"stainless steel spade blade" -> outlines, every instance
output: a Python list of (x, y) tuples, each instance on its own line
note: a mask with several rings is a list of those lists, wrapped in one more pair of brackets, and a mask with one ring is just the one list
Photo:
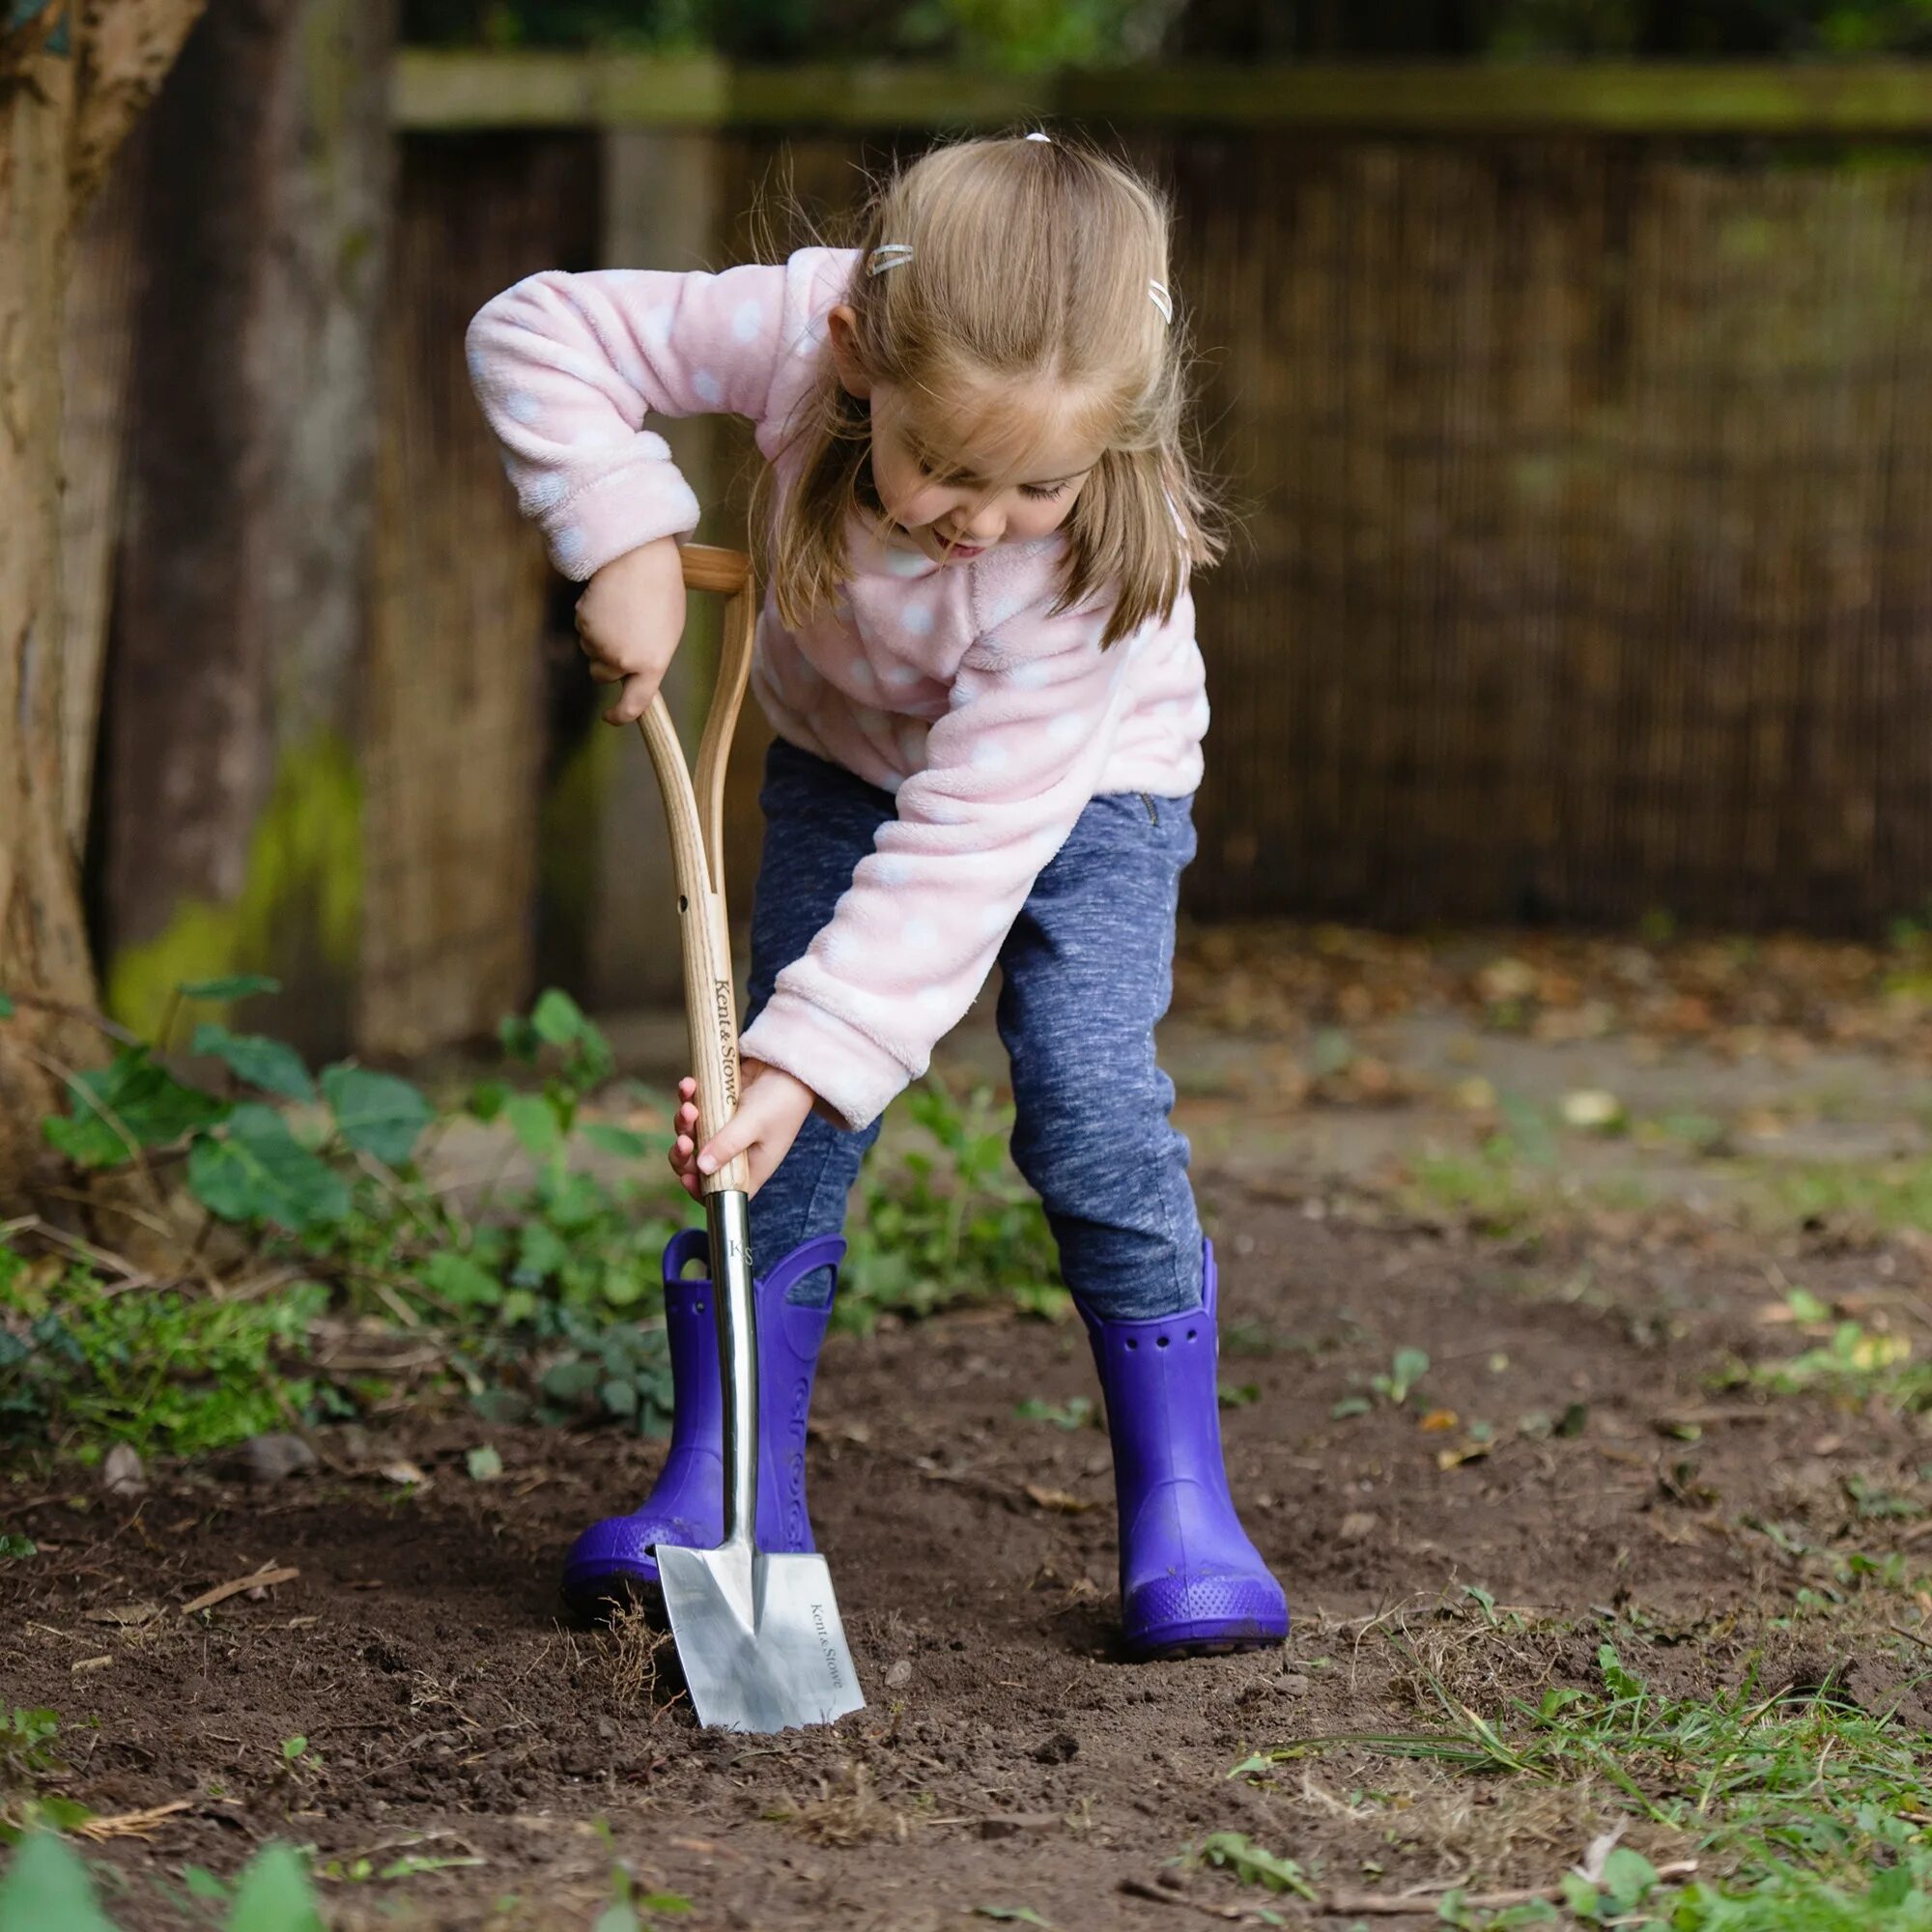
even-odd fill
[(707, 1200), (724, 1386), (724, 1541), (717, 1549), (656, 1548), (663, 1595), (694, 1710), (707, 1726), (761, 1734), (830, 1721), (864, 1705), (825, 1558), (816, 1554), (763, 1553), (756, 1548), (757, 1367), (745, 1193), (730, 1190)]

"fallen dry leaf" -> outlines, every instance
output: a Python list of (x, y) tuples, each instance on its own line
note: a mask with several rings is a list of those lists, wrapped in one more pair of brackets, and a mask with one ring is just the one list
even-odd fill
[(1373, 1513), (1361, 1511), (1350, 1511), (1344, 1516), (1338, 1527), (1337, 1540), (1343, 1543), (1350, 1543), (1363, 1540), (1372, 1535), (1378, 1526), (1378, 1517)]
[(1437, 1468), (1445, 1471), (1474, 1461), (1485, 1459), (1490, 1455), (1492, 1446), (1489, 1441), (1475, 1442), (1471, 1441), (1453, 1448), (1445, 1448), (1436, 1453), (1435, 1461)]
[(144, 1492), (147, 1485), (141, 1458), (128, 1443), (116, 1443), (108, 1450), (101, 1465), (101, 1486), (108, 1493), (123, 1496), (134, 1496)]
[(1460, 1418), (1456, 1411), (1444, 1408), (1429, 1410), (1419, 1419), (1418, 1428), (1424, 1432), (1440, 1433), (1451, 1431), (1459, 1426)]
[(153, 1603), (144, 1602), (131, 1605), (92, 1608), (82, 1613), (85, 1620), (100, 1624), (127, 1627), (138, 1626), (155, 1620), (162, 1614), (160, 1606)]

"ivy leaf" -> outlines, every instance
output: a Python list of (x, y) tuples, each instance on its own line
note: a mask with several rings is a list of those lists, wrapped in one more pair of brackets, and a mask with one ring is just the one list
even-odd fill
[(509, 1095), (509, 1090), (502, 1082), (493, 1079), (478, 1081), (472, 1089), (467, 1104), (468, 1111), (480, 1122), (490, 1122), (499, 1116)]
[(599, 1363), (582, 1358), (568, 1358), (552, 1365), (542, 1377), (540, 1386), (546, 1396), (559, 1403), (573, 1403), (598, 1385), (603, 1378), (604, 1371)]
[(541, 1162), (548, 1161), (561, 1151), (562, 1134), (555, 1109), (545, 1095), (518, 1094), (506, 1103), (505, 1114), (518, 1139), (533, 1158)]
[(67, 1117), (50, 1117), (42, 1123), (47, 1143), (82, 1166), (100, 1168), (118, 1164), (130, 1158), (128, 1135), (142, 1149), (171, 1144), (185, 1134), (220, 1120), (228, 1111), (226, 1101), (183, 1084), (154, 1060), (148, 1046), (138, 1045), (123, 1049), (107, 1066), (81, 1072), (68, 1082), (73, 1111)]
[(0, 1926), (23, 1932), (32, 1927), (60, 1927), (62, 1932), (115, 1932), (99, 1905), (85, 1866), (76, 1854), (52, 1833), (38, 1830), (25, 1836), (0, 1883)]
[(546, 1221), (530, 1220), (521, 1230), (515, 1275), (519, 1281), (534, 1284), (561, 1273), (571, 1259), (571, 1249)]
[(279, 980), (260, 975), (238, 975), (182, 983), (176, 988), (184, 999), (226, 1003), (277, 992), (281, 989)]
[(239, 1079), (255, 1087), (300, 1102), (314, 1099), (315, 1086), (299, 1054), (285, 1042), (261, 1035), (237, 1036), (219, 1024), (204, 1023), (196, 1028), (190, 1051), (219, 1058)]
[(586, 1143), (604, 1152), (622, 1158), (641, 1158), (650, 1151), (650, 1141), (643, 1134), (609, 1123), (593, 1122), (582, 1126), (582, 1133)]
[(452, 1250), (434, 1254), (423, 1265), (420, 1272), (425, 1287), (436, 1295), (461, 1308), (491, 1307), (501, 1302), (503, 1291), (499, 1280), (469, 1255)]
[(541, 1042), (532, 1022), (521, 1014), (504, 1015), (498, 1026), (498, 1038), (506, 1053), (512, 1058), (526, 1065), (535, 1061)]
[(15, 1010), (14, 1001), (6, 994), (0, 991), (0, 1019), (11, 1018)]
[(190, 1190), (213, 1214), (232, 1222), (268, 1221), (295, 1232), (342, 1221), (351, 1209), (346, 1182), (327, 1163), (298, 1143), (283, 1117), (272, 1108), (257, 1102), (237, 1106), (226, 1122), (196, 1141), (188, 1161)]
[(433, 1109), (418, 1088), (401, 1078), (341, 1064), (325, 1069), (320, 1080), (345, 1142), (393, 1168), (408, 1164), (424, 1128), (433, 1117)]
[(252, 1861), (238, 1883), (232, 1911), (224, 1932), (325, 1932), (302, 1859), (291, 1846), (272, 1843)]
[(530, 1015), (530, 1024), (537, 1037), (545, 1042), (560, 1047), (567, 1047), (582, 1037), (589, 1024), (578, 1003), (566, 992), (556, 988), (549, 988), (540, 996)]
[(1659, 1875), (1655, 1866), (1639, 1853), (1628, 1847), (1617, 1846), (1605, 1857), (1603, 1873), (1603, 1886), (1620, 1912), (1632, 1910), (1643, 1902), (1659, 1883)]

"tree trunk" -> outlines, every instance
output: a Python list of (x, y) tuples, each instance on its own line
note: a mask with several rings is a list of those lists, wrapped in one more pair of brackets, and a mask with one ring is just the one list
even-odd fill
[(0, 1026), (0, 1207), (19, 1202), (31, 1184), (40, 1118), (57, 1099), (57, 1066), (91, 1055), (96, 1042), (63, 1009), (93, 1006), (94, 990), (73, 856), (66, 829), (63, 750), (61, 485), (61, 339), (71, 242), (84, 200), (165, 72), (201, 7), (201, 0), (94, 0), (71, 18), (67, 5), (15, 2), (0, 34), (0, 985), (19, 1006)]
[(366, 628), (377, 402), (375, 348), (391, 185), (386, 79), (394, 18), (386, 0), (220, 0), (190, 42), (157, 109), (142, 227), (150, 288), (136, 352), (128, 504), (109, 671), (115, 696), (104, 741), (102, 948), (110, 1011), (145, 1032), (181, 980), (243, 970), (270, 972), (285, 984), (274, 1029), (320, 1052), (346, 1045), (360, 936), (362, 836), (355, 695)]
[(144, 144), (138, 132), (129, 142), (74, 235), (67, 286), (62, 347), (64, 487), (62, 508), (66, 820), (71, 842), (83, 865), (122, 508), (128, 431), (128, 389), (139, 283), (136, 225)]

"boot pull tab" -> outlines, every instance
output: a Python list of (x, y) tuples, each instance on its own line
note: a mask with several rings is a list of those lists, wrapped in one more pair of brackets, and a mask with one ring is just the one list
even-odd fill
[(666, 1244), (662, 1259), (662, 1279), (667, 1288), (684, 1279), (684, 1269), (694, 1259), (702, 1264), (702, 1274), (707, 1280), (710, 1274), (708, 1232), (702, 1228), (689, 1228), (679, 1232)]

